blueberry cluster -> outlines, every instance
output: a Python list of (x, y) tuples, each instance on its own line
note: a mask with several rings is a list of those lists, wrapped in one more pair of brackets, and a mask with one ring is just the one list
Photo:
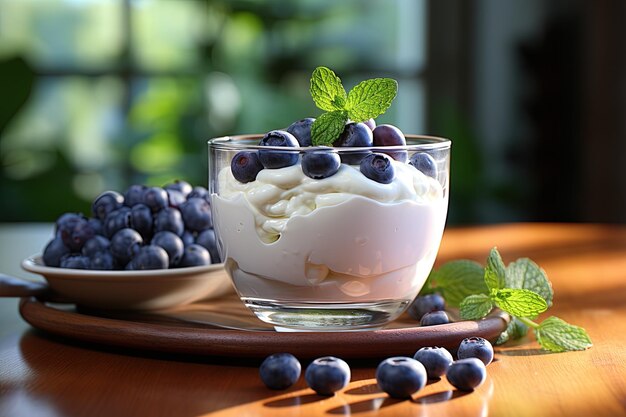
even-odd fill
[(269, 150), (249, 151), (239, 151), (231, 161), (231, 171), (238, 182), (247, 183), (255, 180), (258, 173), (263, 169), (275, 169), (296, 165), (299, 155), (297, 151), (289, 151), (289, 148), (300, 147), (309, 148), (302, 153), (301, 164), (303, 173), (310, 178), (317, 179), (329, 178), (339, 170), (341, 164), (358, 165), (362, 174), (373, 181), (385, 184), (392, 182), (395, 175), (392, 159), (405, 163), (407, 162), (426, 175), (436, 178), (437, 174), (436, 162), (427, 152), (414, 153), (410, 158), (405, 150), (382, 152), (374, 152), (361, 150), (338, 153), (335, 148), (348, 147), (373, 147), (402, 146), (406, 145), (406, 139), (401, 130), (394, 126), (385, 124), (377, 126), (373, 119), (360, 123), (348, 122), (338, 139), (333, 142), (332, 146), (312, 146), (311, 137), (311, 128), (315, 118), (305, 118), (291, 124), (287, 129), (270, 131), (260, 141), (258, 146), (285, 147), (284, 151)]
[[(490, 342), (480, 337), (471, 337), (462, 340), (457, 350), (457, 360), (455, 361), (451, 353), (443, 347), (422, 347), (412, 357), (398, 356), (385, 359), (377, 367), (375, 377), (379, 388), (393, 398), (408, 398), (423, 388), (429, 380), (438, 380), (445, 375), (449, 383), (461, 391), (472, 391), (483, 383), (486, 377), (486, 366), (493, 360), (494, 352)], [(306, 370), (305, 377), (308, 386), (320, 395), (330, 396), (348, 385), (351, 373), (349, 365), (341, 359), (331, 356), (326, 356), (313, 360)], [(296, 357), (288, 353), (279, 353), (267, 357), (260, 366), (259, 374), (262, 381), (268, 388), (278, 390), (286, 389), (296, 383), (301, 373), (301, 365)]]
[(206, 265), (220, 262), (213, 226), (208, 191), (202, 186), (193, 187), (187, 182), (178, 180), (163, 187), (150, 187), (142, 185), (132, 185), (122, 194), (115, 191), (102, 192), (93, 202), (91, 219), (79, 213), (66, 213), (57, 218), (54, 237), (44, 249), (43, 260), (45, 265), (54, 267), (99, 270), (137, 270), (160, 269)]

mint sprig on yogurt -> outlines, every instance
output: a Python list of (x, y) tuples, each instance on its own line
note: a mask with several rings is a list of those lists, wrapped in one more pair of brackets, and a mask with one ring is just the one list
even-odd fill
[(525, 336), (529, 328), (533, 329), (536, 339), (543, 349), (554, 352), (577, 350), (585, 350), (593, 345), (588, 333), (583, 328), (568, 323), (557, 317), (552, 316), (539, 323), (533, 320), (540, 314), (548, 310), (552, 304), (553, 290), (544, 270), (531, 260), (526, 258), (521, 258), (505, 266), (497, 249), (492, 248), (484, 268), (474, 261), (466, 260), (459, 260), (446, 263), (431, 273), (421, 294), (438, 292), (443, 295), (450, 306), (459, 307), (461, 319), (477, 320), (486, 316), (496, 307), (512, 316), (506, 330), (500, 335), (497, 344)]
[(316, 119), (311, 128), (311, 137), (313, 146), (331, 146), (342, 132), (347, 121), (362, 122), (375, 118), (384, 113), (388, 109), (396, 95), (398, 86), (395, 80), (388, 78), (376, 78), (363, 81), (358, 84), (347, 93), (344, 88), (339, 77), (331, 70), (325, 67), (318, 67), (313, 72), (310, 85), (310, 93), (317, 107), (326, 112)]

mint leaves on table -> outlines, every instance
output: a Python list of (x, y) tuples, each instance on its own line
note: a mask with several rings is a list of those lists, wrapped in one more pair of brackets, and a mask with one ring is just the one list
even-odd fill
[(544, 271), (530, 259), (521, 258), (505, 267), (497, 248), (492, 248), (483, 269), (478, 263), (468, 260), (458, 260), (446, 263), (431, 273), (424, 288), (421, 293), (440, 292), (450, 306), (459, 307), (462, 319), (476, 320), (484, 317), (497, 307), (511, 315), (511, 320), (506, 329), (500, 336), (497, 343), (502, 343), (525, 336), (529, 328), (533, 328), (537, 340), (543, 349), (555, 352), (574, 350), (583, 350), (592, 346), (591, 340), (583, 328), (569, 324), (559, 318), (552, 316), (539, 323), (532, 320), (552, 306), (553, 292), (552, 287)]
[(310, 85), (310, 93), (317, 107), (326, 112), (316, 119), (311, 128), (312, 145), (317, 146), (331, 146), (342, 132), (347, 121), (363, 122), (371, 118), (375, 118), (386, 111), (397, 94), (397, 82), (389, 78), (376, 78), (363, 81), (355, 86), (347, 94), (339, 78), (331, 69), (324, 67), (318, 67), (313, 72)]

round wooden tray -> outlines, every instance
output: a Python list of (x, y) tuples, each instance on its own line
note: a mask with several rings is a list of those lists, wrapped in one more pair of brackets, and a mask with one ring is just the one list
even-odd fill
[(171, 310), (145, 313), (84, 310), (71, 305), (55, 304), (41, 301), (33, 297), (22, 298), (20, 305), (20, 314), (31, 326), (46, 332), (71, 339), (103, 345), (141, 350), (182, 354), (260, 358), (279, 352), (289, 352), (301, 358), (311, 358), (326, 355), (333, 355), (345, 358), (375, 358), (402, 355), (411, 355), (418, 349), (425, 346), (441, 346), (454, 350), (464, 337), (481, 336), (493, 342), (506, 327), (508, 316), (501, 314), (493, 314), (479, 321), (459, 321), (444, 325), (421, 327), (406, 314), (382, 330), (341, 332), (277, 332), (269, 325), (262, 323), (247, 310), (236, 296), (228, 296), (220, 299), (201, 302)]

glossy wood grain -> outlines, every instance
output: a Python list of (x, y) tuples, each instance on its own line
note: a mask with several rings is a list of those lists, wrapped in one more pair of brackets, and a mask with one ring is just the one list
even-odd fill
[(497, 245), (506, 263), (524, 255), (531, 258), (546, 270), (555, 290), (554, 306), (549, 313), (586, 328), (595, 345), (587, 351), (552, 354), (541, 351), (532, 336), (496, 349), (496, 359), (488, 368), (488, 379), (473, 393), (462, 393), (452, 388), (445, 379), (431, 383), (410, 400), (391, 400), (376, 387), (374, 376), (377, 360), (350, 360), (352, 379), (349, 387), (333, 397), (319, 397), (307, 388), (302, 378), (288, 391), (269, 391), (258, 380), (258, 359), (238, 359), (185, 355), (147, 354), (140, 351), (72, 342), (31, 330), (27, 324), (14, 322), (15, 327), (0, 340), (0, 416), (258, 416), (337, 416), (626, 416), (626, 228), (617, 226), (518, 224), (447, 230), (437, 263), (461, 257), (483, 261), (491, 247)]

